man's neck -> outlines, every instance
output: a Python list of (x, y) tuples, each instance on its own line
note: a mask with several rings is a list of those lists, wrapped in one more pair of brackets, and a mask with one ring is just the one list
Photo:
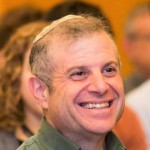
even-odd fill
[(104, 150), (104, 144), (105, 146), (104, 141), (102, 141), (95, 143), (91, 141), (92, 142), (89, 141), (85, 143), (80, 143), (81, 149), (84, 150)]
[(84, 150), (105, 150), (103, 142), (102, 144), (90, 144), (89, 141), (87, 145), (81, 145), (81, 149)]
[(82, 150), (105, 150), (105, 135), (94, 135), (92, 134), (91, 136), (91, 134), (87, 136), (86, 137), (80, 134), (78, 134), (75, 139), (74, 136), (69, 135), (65, 135), (66, 137), (81, 147)]

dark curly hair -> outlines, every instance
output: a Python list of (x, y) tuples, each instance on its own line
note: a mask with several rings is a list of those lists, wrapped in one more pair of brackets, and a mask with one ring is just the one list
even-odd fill
[(20, 78), (22, 70), (24, 58), (24, 56), (27, 51), (31, 46), (33, 40), (37, 33), (39, 33), (43, 27), (47, 25), (47, 23), (45, 22), (34, 22), (36, 23), (31, 23), (22, 27), (21, 27), (16, 31), (2, 50), (2, 51), (4, 55), (5, 62), (3, 67), (1, 68), (0, 73), (0, 130), (4, 130), (11, 131), (13, 130), (24, 121), (24, 111), (22, 99), (22, 96), (19, 91), (20, 89)]

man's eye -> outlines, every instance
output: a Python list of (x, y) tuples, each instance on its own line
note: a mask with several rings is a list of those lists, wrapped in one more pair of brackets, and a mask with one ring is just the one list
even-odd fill
[(87, 73), (82, 71), (77, 71), (79, 72), (75, 72), (70, 75), (70, 78), (77, 81), (80, 80), (82, 80), (86, 78), (88, 74)]
[(119, 68), (115, 67), (107, 67), (106, 69), (105, 67), (104, 73), (103, 71), (104, 76), (108, 77), (112, 77), (116, 76), (117, 72), (118, 74)]

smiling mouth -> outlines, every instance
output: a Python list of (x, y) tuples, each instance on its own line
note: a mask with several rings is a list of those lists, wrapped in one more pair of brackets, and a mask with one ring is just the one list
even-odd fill
[(101, 109), (108, 108), (112, 105), (112, 101), (108, 101), (110, 102), (96, 103), (81, 103), (80, 106), (87, 109)]

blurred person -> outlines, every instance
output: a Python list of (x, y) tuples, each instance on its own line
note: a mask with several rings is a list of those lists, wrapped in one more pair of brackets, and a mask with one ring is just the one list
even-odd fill
[(125, 83), (126, 98), (127, 106), (135, 112), (142, 124), (146, 137), (146, 138), (148, 145), (148, 149), (150, 149), (150, 132), (149, 128), (150, 120), (150, 115), (149, 117), (150, 111), (149, 98), (147, 94), (147, 92), (148, 94), (150, 89), (149, 87), (150, 81), (149, 83), (150, 77), (150, 3), (146, 3), (135, 8), (129, 16), (125, 27), (125, 35), (124, 44), (125, 50), (128, 55), (134, 66), (134, 70), (133, 74), (126, 79), (124, 83)]
[(109, 31), (112, 35), (114, 34), (112, 28), (111, 29), (111, 24), (110, 22), (102, 10), (102, 9), (95, 5), (87, 3), (88, 2), (84, 2), (79, 0), (69, 0), (71, 1), (66, 1), (58, 4), (51, 8), (52, 9), (47, 10), (47, 11), (44, 16), (44, 19), (49, 21), (53, 21), (70, 14), (78, 15), (83, 14), (89, 14), (93, 16), (101, 19), (104, 23), (104, 24), (108, 26), (109, 27), (107, 27)]
[(149, 95), (150, 91), (150, 79), (148, 80), (147, 80), (139, 86), (130, 92), (126, 95), (126, 100), (127, 106), (133, 110), (134, 110), (134, 111), (140, 120), (141, 120), (143, 128), (145, 133), (148, 146), (148, 150), (150, 150), (150, 127), (149, 129), (150, 121), (150, 105), (149, 101), (150, 101)]
[(31, 94), (28, 87), (28, 79), (31, 75), (30, 68), (28, 63), (30, 50), (31, 48), (32, 42), (37, 33), (48, 23), (42, 22), (34, 22), (36, 23), (31, 23), (21, 27), (12, 35), (10, 39), (2, 50), (4, 57), (5, 61), (4, 65), (0, 70), (1, 79), (0, 88), (0, 150), (14, 150), (25, 140), (32, 135), (38, 130), (42, 115), (42, 111), (35, 101), (35, 98)]
[(18, 27), (25, 24), (26, 23), (32, 22), (35, 21), (42, 20), (43, 16), (43, 12), (40, 10), (36, 8), (29, 6), (21, 6), (23, 7), (15, 8), (9, 11), (0, 18), (0, 49), (2, 49), (7, 42), (10, 36), (15, 32)]
[(15, 8), (9, 11), (0, 18), (0, 65), (1, 63), (0, 68), (2, 67), (5, 61), (2, 53), (1, 50), (7, 42), (12, 34), (16, 31), (18, 27), (23, 25), (27, 23), (39, 20), (43, 20), (43, 12), (40, 10), (36, 8), (29, 6), (21, 6), (23, 7)]
[(142, 83), (148, 79), (150, 78), (150, 3), (146, 3), (146, 4), (141, 5), (134, 9), (131, 13), (127, 19), (125, 27), (124, 45), (124, 49), (127, 54), (133, 65), (134, 69), (133, 73), (127, 78), (125, 79), (124, 83), (125, 87), (125, 91), (126, 93), (132, 90), (137, 87)]
[(121, 118), (114, 128), (113, 130), (125, 145), (127, 149), (128, 150), (148, 150), (148, 144), (146, 142), (145, 134), (144, 130), (144, 126), (143, 125), (139, 119), (136, 113), (130, 107), (126, 106), (124, 110), (123, 114)]
[(68, 15), (54, 22), (50, 25), (44, 28), (40, 34), (35, 38), (30, 57), (31, 70), (34, 76), (31, 77), (29, 81), (32, 93), (43, 110), (44, 118), (42, 119), (42, 123), (40, 129), (37, 134), (30, 138), (21, 145), (18, 150), (45, 150), (49, 149), (58, 150), (64, 149), (67, 150), (104, 150), (108, 149), (121, 150), (125, 150), (125, 147), (111, 130), (121, 117), (124, 107), (124, 95), (122, 79), (120, 73), (120, 61), (117, 47), (111, 35), (108, 31), (107, 28), (100, 19), (90, 16)]
[(0, 65), (1, 63), (0, 68), (3, 66), (4, 62), (4, 58), (2, 53), (0, 49)]

